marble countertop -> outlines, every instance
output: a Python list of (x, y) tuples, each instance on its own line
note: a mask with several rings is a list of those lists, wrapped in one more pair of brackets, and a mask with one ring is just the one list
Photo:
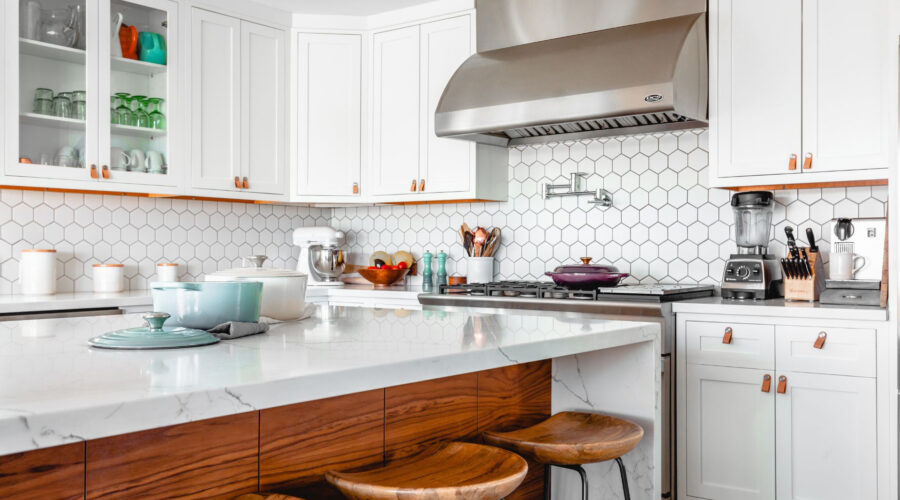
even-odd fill
[(792, 302), (781, 299), (774, 299), (759, 301), (738, 301), (726, 299), (719, 297), (704, 298), (673, 302), (673, 312), (678, 313), (698, 313), (796, 318), (807, 318), (845, 320), (876, 321), (886, 321), (888, 317), (887, 309), (869, 306), (850, 306), (821, 304), (817, 302)]
[(659, 325), (652, 323), (617, 321), (584, 314), (511, 311), (499, 315), (476, 309), (454, 312), (317, 306), (314, 316), (303, 321), (274, 325), (268, 333), (197, 348), (147, 351), (118, 351), (90, 348), (86, 340), (96, 335), (142, 323), (139, 315), (46, 319), (0, 323), (0, 455), (345, 394), (649, 341), (659, 341)]

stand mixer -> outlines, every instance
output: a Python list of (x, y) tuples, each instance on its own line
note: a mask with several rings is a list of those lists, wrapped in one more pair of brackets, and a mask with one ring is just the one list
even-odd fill
[(321, 227), (307, 227), (295, 229), (293, 233), (293, 244), (301, 248), (300, 255), (298, 259), (297, 270), (308, 275), (308, 286), (339, 286), (343, 284), (339, 279), (345, 268), (343, 249), (339, 248), (344, 244), (346, 234), (330, 227)]
[(784, 282), (777, 259), (768, 253), (768, 245), (771, 237), (774, 206), (773, 193), (766, 191), (753, 191), (734, 194), (731, 201), (735, 222), (735, 236), (738, 253), (731, 255), (725, 266), (721, 287), (721, 297), (728, 299), (747, 299), (762, 300), (779, 296), (779, 285)]

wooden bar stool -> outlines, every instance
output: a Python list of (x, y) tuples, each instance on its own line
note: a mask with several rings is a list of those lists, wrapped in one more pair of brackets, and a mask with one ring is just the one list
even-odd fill
[(561, 412), (534, 426), (510, 432), (484, 432), (485, 443), (508, 449), (528, 457), (545, 466), (544, 499), (550, 500), (550, 469), (555, 466), (577, 471), (582, 480), (582, 499), (588, 500), (588, 484), (586, 472), (581, 465), (612, 460), (616, 460), (621, 476), (625, 500), (630, 500), (630, 496), (625, 469), (620, 457), (633, 449), (643, 437), (643, 430), (639, 425), (613, 416), (575, 412)]
[(527, 472), (527, 463), (521, 456), (499, 448), (472, 443), (450, 442), (432, 450), (373, 470), (351, 473), (331, 471), (326, 474), (326, 480), (342, 492), (344, 496), (353, 500), (453, 500), (457, 499), (478, 500), (499, 500), (515, 490), (523, 481)]

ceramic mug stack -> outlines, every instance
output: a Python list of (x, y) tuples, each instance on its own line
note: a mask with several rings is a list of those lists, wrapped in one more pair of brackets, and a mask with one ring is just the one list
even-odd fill
[(133, 149), (129, 151), (114, 146), (111, 150), (111, 162), (110, 169), (116, 171), (127, 171), (157, 174), (166, 174), (166, 166), (163, 155), (155, 150), (145, 151), (138, 149)]

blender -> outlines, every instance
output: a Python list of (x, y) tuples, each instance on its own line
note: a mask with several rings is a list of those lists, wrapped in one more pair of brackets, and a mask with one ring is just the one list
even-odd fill
[(722, 298), (742, 300), (748, 299), (759, 300), (780, 296), (779, 287), (783, 282), (778, 260), (772, 255), (768, 254), (768, 245), (771, 237), (774, 206), (773, 193), (766, 191), (752, 191), (733, 194), (731, 201), (735, 222), (735, 236), (738, 253), (732, 254), (726, 262), (721, 287)]

